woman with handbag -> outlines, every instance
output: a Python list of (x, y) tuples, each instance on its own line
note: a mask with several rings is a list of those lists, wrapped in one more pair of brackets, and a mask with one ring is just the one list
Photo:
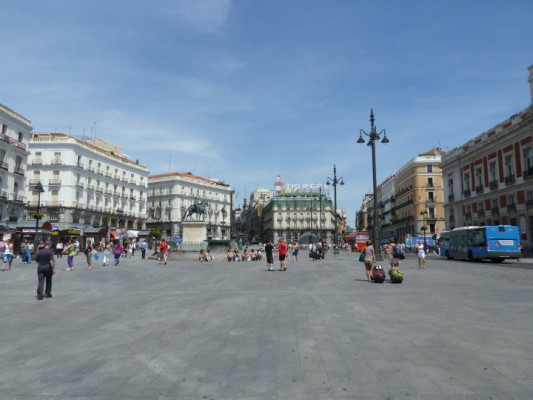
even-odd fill
[(365, 268), (366, 275), (369, 282), (372, 282), (372, 266), (375, 261), (376, 261), (374, 248), (370, 240), (367, 240), (366, 244), (363, 250), (361, 255), (364, 255), (364, 260), (363, 260)]

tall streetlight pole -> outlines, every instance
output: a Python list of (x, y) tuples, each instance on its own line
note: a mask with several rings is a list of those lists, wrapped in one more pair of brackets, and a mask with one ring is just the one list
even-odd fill
[(322, 185), (320, 185), (319, 190), (319, 231), (319, 240), (321, 243), (322, 236), (321, 238), (322, 232)]
[(327, 179), (326, 185), (332, 185), (334, 189), (334, 211), (335, 225), (334, 244), (338, 246), (338, 225), (337, 204), (337, 195), (336, 190), (337, 184), (344, 185), (343, 179), (341, 176), (338, 180), (336, 174), (336, 165), (334, 165), (334, 176), (332, 180), (329, 176)]
[[(374, 118), (373, 109), (371, 109), (370, 119), (371, 127), (370, 133), (366, 133), (364, 130), (360, 129), (360, 136), (356, 143), (362, 144), (365, 143), (365, 139), (363, 138), (363, 134), (369, 138), (367, 145), (372, 147), (372, 161), (373, 183), (373, 236), (372, 234), (373, 244), (377, 260), (382, 260), (380, 248), (379, 233), (377, 223), (378, 223), (377, 190), (376, 162), (375, 149), (375, 142), (381, 139), (382, 144), (390, 143), (386, 135), (385, 129), (384, 129), (378, 133), (374, 123), (375, 119)], [(380, 138), (383, 134), (383, 139)]]
[(426, 231), (427, 230), (426, 221), (427, 221), (426, 217), (428, 213), (428, 210), (426, 209), (422, 211), (421, 210), (420, 214), (423, 218), (423, 227), (421, 228), (423, 232), (424, 244), (424, 251), (427, 253)]
[(35, 254), (36, 254), (38, 247), (38, 234), (39, 222), (41, 218), (40, 215), (40, 200), (41, 194), (45, 191), (40, 181), (36, 184), (35, 189), (38, 193), (37, 209), (36, 216), (36, 224), (35, 233), (34, 244)]

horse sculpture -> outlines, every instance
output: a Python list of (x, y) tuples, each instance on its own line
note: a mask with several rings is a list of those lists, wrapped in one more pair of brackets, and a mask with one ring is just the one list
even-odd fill
[(207, 216), (207, 212), (206, 211), (208, 204), (206, 201), (196, 202), (189, 206), (186, 210), (184, 215), (183, 220), (187, 219), (192, 220), (193, 215), (196, 214), (197, 216), (196, 220), (197, 219), (198, 221), (201, 217), (204, 221), (205, 220)]

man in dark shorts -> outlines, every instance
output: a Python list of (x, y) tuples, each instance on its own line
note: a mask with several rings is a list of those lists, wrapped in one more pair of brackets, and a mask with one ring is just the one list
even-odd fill
[(37, 300), (43, 300), (43, 295), (44, 283), (46, 279), (46, 289), (44, 292), (44, 296), (48, 298), (52, 297), (51, 291), (52, 287), (52, 277), (55, 273), (55, 263), (54, 256), (50, 248), (50, 242), (46, 242), (45, 247), (38, 251), (36, 257), (36, 261), (38, 264), (38, 270), (37, 268), (38, 277)]
[(271, 240), (268, 240), (266, 245), (265, 246), (265, 252), (267, 263), (267, 271), (272, 271), (273, 269), (273, 246)]
[(285, 243), (283, 238), (279, 238), (281, 239), (278, 239), (278, 250), (280, 265), (280, 271), (284, 271), (287, 269), (286, 265), (287, 247), (286, 243)]

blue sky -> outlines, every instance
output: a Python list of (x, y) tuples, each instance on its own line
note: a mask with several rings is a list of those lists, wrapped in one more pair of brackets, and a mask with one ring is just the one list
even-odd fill
[(377, 130), (386, 129), (390, 144), (376, 146), (378, 183), (416, 155), (438, 145), (448, 151), (531, 104), (527, 67), (533, 63), (533, 0), (436, 1), (343, 0), (0, 0), (1, 23), (0, 102), (30, 119), (36, 132), (56, 131), (78, 135), (96, 135), (123, 147), (127, 156), (148, 166), (151, 174), (190, 171), (201, 176), (224, 180), (239, 192), (237, 205), (257, 187), (272, 188), (278, 173), (286, 183), (320, 183), (333, 176), (333, 164), (346, 184), (337, 188), (338, 206), (347, 211), (351, 226), (365, 192), (372, 192), (371, 148), (356, 143), (361, 128), (368, 132), (370, 108), (374, 108)]

